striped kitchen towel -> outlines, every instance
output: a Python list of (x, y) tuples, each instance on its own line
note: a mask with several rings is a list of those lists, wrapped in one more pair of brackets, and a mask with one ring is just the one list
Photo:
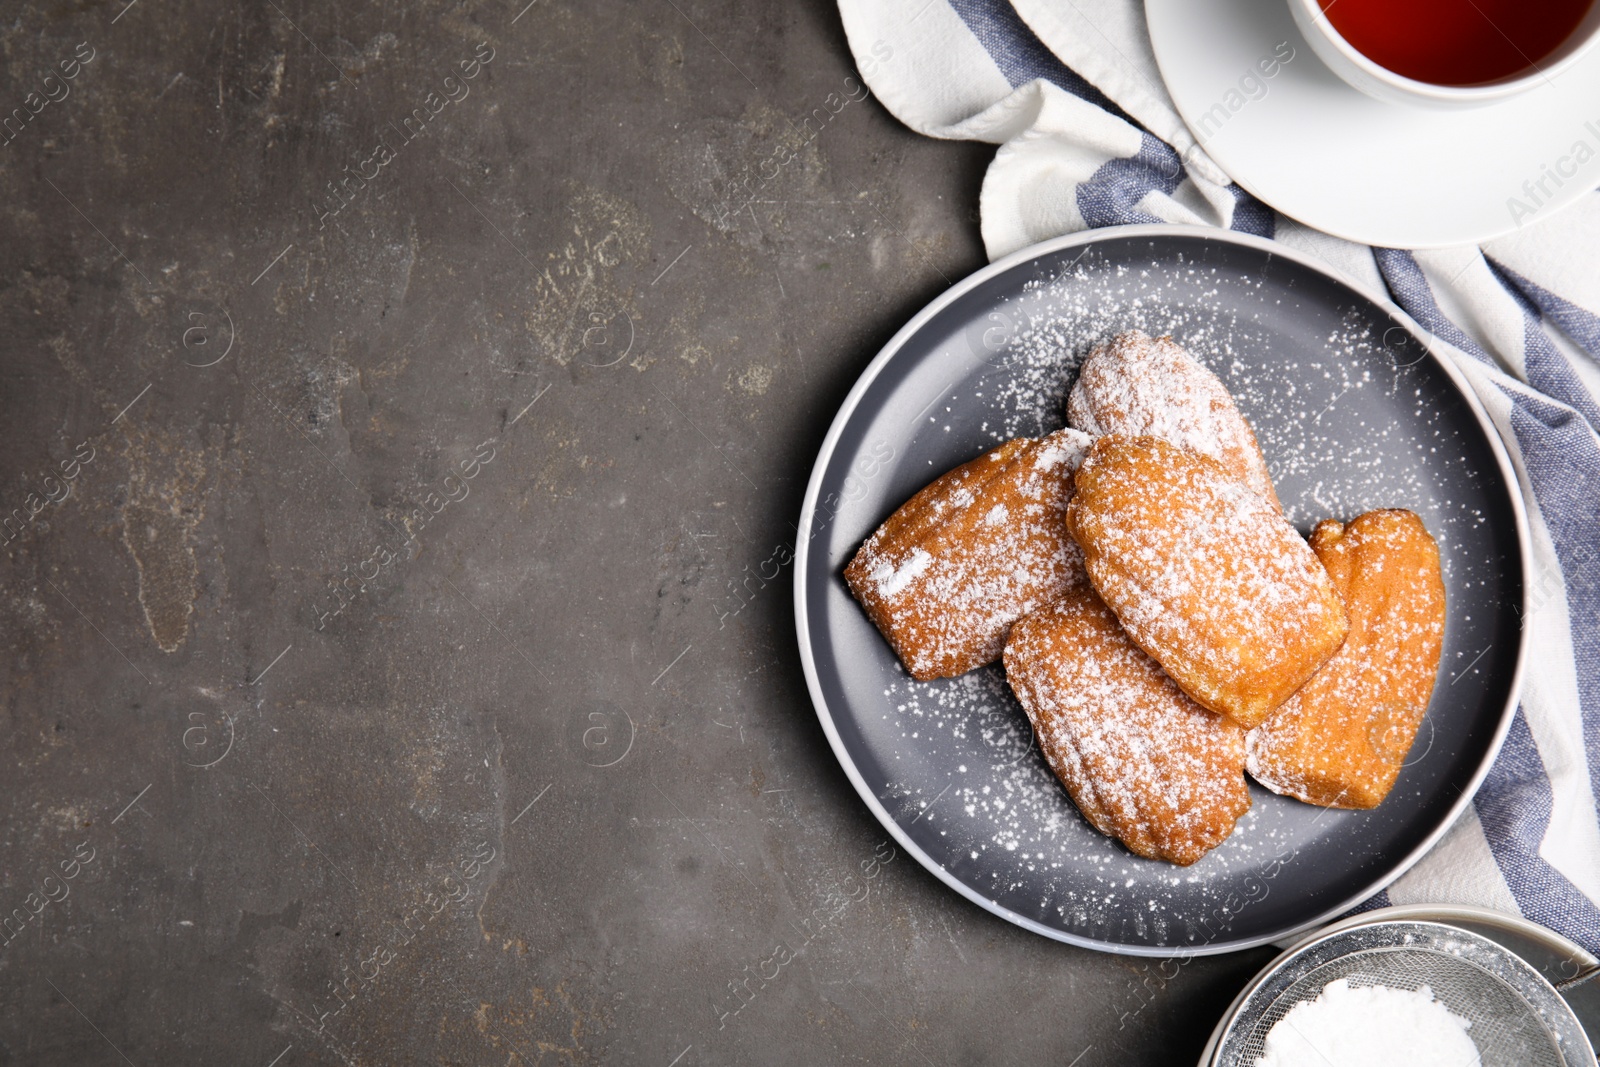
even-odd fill
[(1323, 234), (1278, 215), (1232, 183), (1197, 145), (1164, 90), (1136, 0), (839, 0), (850, 47), (866, 84), (900, 121), (928, 136), (998, 143), (981, 192), (982, 235), (992, 259), (1062, 233), (1111, 225), (1159, 222), (1217, 226), (1269, 237), (1313, 255), (1394, 300), (1444, 344), (1497, 425), (1518, 473), (1532, 528), (1533, 584), (1528, 666), (1519, 710), (1498, 760), (1467, 813), (1426, 857), (1370, 903), (1469, 903), (1530, 917), (1600, 954), (1600, 838), (1596, 786), (1600, 781), (1600, 351), (1600, 194), (1486, 246), (1416, 252), (1362, 246)]

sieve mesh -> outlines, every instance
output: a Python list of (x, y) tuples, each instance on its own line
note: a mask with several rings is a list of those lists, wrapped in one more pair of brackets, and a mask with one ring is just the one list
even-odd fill
[(1562, 998), (1529, 964), (1493, 941), (1445, 924), (1407, 921), (1369, 924), (1344, 930), (1307, 945), (1282, 961), (1241, 1001), (1220, 1040), (1215, 1063), (1221, 1067), (1254, 1067), (1272, 1027), (1299, 1003), (1315, 1000), (1326, 985), (1343, 977), (1353, 986), (1382, 986), (1413, 991), (1428, 987), (1437, 1001), (1472, 1023), (1467, 1032), (1478, 1050), (1483, 1067), (1594, 1067), (1595, 1058), (1579, 1024)]

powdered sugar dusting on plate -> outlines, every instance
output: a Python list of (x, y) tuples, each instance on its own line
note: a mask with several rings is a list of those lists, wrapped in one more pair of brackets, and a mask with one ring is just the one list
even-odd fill
[[(920, 684), (905, 675), (883, 691), (881, 721), (903, 747), (917, 750), (916, 762), (952, 763), (957, 771), (943, 783), (914, 786), (891, 777), (884, 803), (900, 822), (924, 837), (938, 838), (955, 874), (976, 879), (995, 900), (1042, 888), (1034, 904), (1052, 912), (1060, 923), (1083, 929), (1106, 928), (1130, 898), (1137, 896), (1145, 934), (1176, 937), (1175, 943), (1200, 940), (1204, 932), (1172, 921), (1166, 911), (1175, 897), (1189, 895), (1219, 869), (1256, 867), (1280, 848), (1278, 832), (1258, 833), (1255, 807), (1243, 816), (1230, 839), (1191, 868), (1138, 858), (1088, 825), (1040, 755), (1030, 723), (997, 664), (956, 678)], [(1081, 877), (1086, 866), (1097, 872), (1093, 882)], [(1252, 787), (1255, 800), (1272, 795)]]
[[(1378, 506), (1412, 507), (1435, 496), (1438, 479), (1426, 463), (1393, 464), (1395, 444), (1417, 435), (1417, 425), (1431, 426), (1438, 440), (1429, 450), (1428, 464), (1457, 467), (1462, 475), (1476, 480), (1477, 472), (1463, 466), (1448, 421), (1430, 406), (1408, 370), (1424, 357), (1397, 326), (1376, 332), (1356, 308), (1350, 308), (1337, 328), (1303, 341), (1322, 355), (1271, 351), (1261, 323), (1267, 307), (1284, 303), (1260, 278), (1180, 256), (1165, 268), (1107, 267), (1086, 256), (1023, 285), (1021, 294), (988, 316), (980, 344), (988, 356), (954, 396), (989, 411), (980, 429), (992, 441), (1041, 435), (1066, 425), (1066, 403), (1081, 364), (1093, 350), (1124, 331), (1138, 329), (1154, 337), (1169, 336), (1221, 380), (1252, 427), (1290, 521), (1305, 534), (1325, 517), (1347, 519)], [(1375, 420), (1358, 401), (1368, 391), (1411, 406), (1410, 421)], [(1484, 524), (1482, 513), (1423, 515), (1443, 547), (1456, 523)], [(1250, 314), (1240, 307), (1239, 293), (1256, 294), (1262, 309)], [(1374, 499), (1373, 484), (1384, 484), (1385, 496)], [(938, 415), (922, 420), (929, 428), (942, 424)], [(1451, 553), (1444, 552), (1447, 582)]]

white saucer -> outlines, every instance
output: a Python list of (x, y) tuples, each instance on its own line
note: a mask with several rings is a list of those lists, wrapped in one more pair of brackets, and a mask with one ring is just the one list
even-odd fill
[[(1547, 217), (1600, 185), (1600, 48), (1536, 89), (1501, 103), (1460, 111), (1405, 108), (1368, 97), (1327, 70), (1300, 33), (1284, 0), (1144, 0), (1156, 60), (1179, 113), (1209, 155), (1233, 180), (1282, 213), (1317, 229), (1363, 243), (1392, 247), (1427, 248), (1481, 243)], [(1257, 63), (1286, 41), (1294, 58), (1264, 79)], [(1266, 88), (1264, 96), (1248, 79), (1251, 74)]]

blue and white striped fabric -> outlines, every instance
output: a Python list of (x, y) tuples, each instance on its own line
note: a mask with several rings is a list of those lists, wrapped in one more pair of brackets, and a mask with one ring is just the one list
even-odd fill
[(981, 193), (982, 233), (991, 258), (1064, 233), (1117, 224), (1161, 222), (1217, 226), (1277, 238), (1392, 298), (1442, 342), (1493, 417), (1517, 468), (1533, 532), (1533, 604), (1527, 620), (1530, 656), (1521, 705), (1500, 758), (1467, 813), (1431, 853), (1371, 903), (1469, 903), (1518, 914), (1555, 929), (1600, 954), (1600, 623), (1600, 195), (1486, 246), (1422, 252), (1370, 248), (1322, 234), (1278, 215), (1231, 183), (1195, 143), (1166, 94), (1148, 42), (1140, 0), (839, 0), (844, 25), (862, 77), (881, 102), (908, 126), (930, 136), (1000, 144)]

